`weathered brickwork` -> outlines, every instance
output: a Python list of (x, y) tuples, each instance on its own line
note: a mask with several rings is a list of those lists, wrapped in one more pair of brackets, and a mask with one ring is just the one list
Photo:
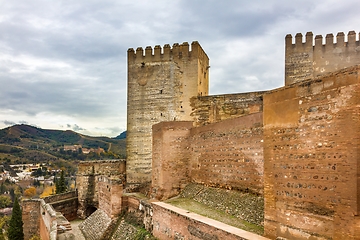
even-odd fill
[(262, 194), (263, 188), (263, 166), (264, 162), (263, 149), (263, 136), (262, 113), (256, 113), (234, 119), (227, 120), (217, 123), (191, 129), (191, 144), (189, 149), (191, 150), (190, 171), (191, 181), (213, 186), (246, 190), (250, 190)]
[(194, 126), (202, 126), (211, 123), (219, 122), (228, 119), (236, 118), (242, 116), (248, 115), (254, 113), (262, 112), (263, 107), (263, 103), (262, 99), (265, 92), (251, 92), (249, 93), (229, 94), (221, 95), (203, 96), (193, 97), (191, 100), (192, 111), (191, 115), (194, 122)]
[[(39, 237), (43, 240), (70, 239), (68, 240), (74, 239), (74, 235), (72, 231), (71, 226), (69, 222), (60, 212), (56, 212), (50, 204), (45, 202), (43, 199), (32, 199), (28, 200), (24, 200), (22, 203), (23, 212), (22, 217), (24, 223), (23, 227), (24, 231), (24, 239), (26, 240), (30, 239), (35, 236)], [(61, 196), (59, 197), (62, 198), (66, 195)], [(56, 198), (56, 196), (53, 197)]]
[(77, 217), (78, 201), (77, 191), (73, 191), (71, 192), (64, 193), (62, 194), (58, 194), (44, 198), (45, 203), (47, 203), (51, 205), (55, 211), (60, 212), (67, 220), (71, 221), (76, 219)]
[(189, 170), (190, 156), (189, 141), (190, 130), (192, 127), (192, 122), (173, 122), (164, 122), (154, 125), (153, 126), (153, 137), (152, 172), (153, 170), (152, 178), (151, 191), (152, 197), (162, 200), (163, 199), (168, 199), (179, 194), (181, 190), (190, 182)]
[(165, 240), (176, 239), (185, 239), (200, 240), (204, 239), (209, 240), (219, 240), (223, 239), (232, 240), (264, 240), (268, 239), (258, 235), (235, 228), (217, 221), (200, 216), (182, 209), (177, 208), (162, 202), (154, 202), (152, 205), (154, 214), (153, 215), (153, 235), (159, 239)]
[(209, 59), (201, 47), (198, 42), (192, 42), (190, 51), (188, 43), (178, 44), (174, 44), (172, 48), (167, 44), (163, 48), (156, 46), (153, 53), (152, 47), (146, 47), (145, 52), (145, 56), (142, 48), (138, 48), (136, 52), (132, 49), (128, 49), (128, 69), (127, 140), (127, 176), (128, 190), (137, 186), (151, 182), (152, 129), (152, 125), (164, 121), (187, 121), (191, 120), (190, 115), (191, 111), (190, 102), (190, 98), (194, 96), (203, 96), (208, 95), (208, 79)]
[(118, 216), (121, 212), (122, 208), (122, 198), (123, 190), (125, 183), (123, 180), (124, 179), (110, 178), (106, 176), (99, 176), (97, 179), (98, 183), (99, 193), (99, 208), (106, 212), (107, 214), (110, 218), (114, 218)]
[(263, 150), (263, 136), (262, 113), (256, 113), (241, 117), (207, 125), (202, 127), (197, 127), (191, 128), (191, 122), (164, 122), (153, 126), (153, 172), (152, 191), (153, 197), (163, 200), (179, 194), (182, 189), (190, 182), (202, 183), (211, 186), (248, 190), (261, 194), (263, 193), (263, 167), (264, 163)]
[(108, 229), (111, 225), (112, 222), (110, 217), (103, 210), (99, 209), (89, 216), (84, 222), (82, 222), (79, 226), (79, 227), (83, 234), (86, 240), (102, 240)]
[[(124, 184), (125, 180), (126, 165), (125, 160), (105, 160), (103, 161), (88, 161), (80, 162), (78, 166), (78, 170), (76, 178), (78, 195), (78, 203), (79, 205), (77, 215), (81, 218), (86, 218), (97, 209), (99, 208), (99, 183), (102, 184), (103, 180), (102, 176), (112, 179), (116, 179), (116, 182)], [(119, 208), (113, 205), (118, 201), (116, 201), (117, 197), (116, 196), (111, 200), (113, 203), (107, 206), (114, 206), (114, 208)], [(103, 199), (109, 199), (106, 194)], [(120, 186), (115, 186), (114, 189), (116, 189)], [(110, 213), (112, 211), (106, 211)], [(114, 209), (115, 212), (118, 211)], [(103, 188), (100, 189), (103, 191)]]
[(359, 219), (355, 217), (359, 214), (360, 182), (359, 144), (360, 124), (360, 84), (359, 80), (360, 66), (336, 72), (311, 81), (303, 82), (289, 88), (280, 89), (264, 95), (265, 171), (265, 231), (266, 235), (273, 238), (280, 237), (284, 239), (306, 239), (310, 237), (318, 239), (356, 239), (360, 237), (355, 226), (360, 224)]
[(40, 217), (41, 219), (40, 210), (40, 201), (34, 200), (28, 200), (22, 202), (22, 219), (24, 223), (23, 227), (24, 233), (24, 239), (29, 239), (33, 236), (40, 236)]
[(303, 35), (300, 33), (296, 34), (295, 39), (295, 44), (292, 43), (292, 37), (290, 34), (286, 36), (285, 47), (286, 50), (285, 55), (285, 85), (288, 85), (323, 75), (335, 71), (342, 69), (346, 67), (350, 67), (360, 63), (360, 41), (356, 39), (357, 35), (354, 31), (350, 31), (347, 36), (347, 42), (345, 42), (345, 34), (342, 32), (338, 33), (336, 37), (336, 42), (334, 42), (334, 34), (327, 34), (325, 38), (325, 44), (323, 44), (323, 38), (320, 34), (315, 37), (315, 44), (313, 38), (313, 33), (309, 31), (306, 35), (306, 40), (303, 44)]

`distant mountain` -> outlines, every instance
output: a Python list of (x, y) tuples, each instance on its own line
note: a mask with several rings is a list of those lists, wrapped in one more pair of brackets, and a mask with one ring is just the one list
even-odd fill
[[(22, 124), (9, 127), (0, 130), (0, 160), (5, 158), (13, 160), (24, 161), (41, 161), (55, 159), (78, 159), (82, 160), (86, 159), (103, 158), (126, 158), (126, 144), (124, 139), (111, 138), (105, 137), (92, 137), (80, 134), (70, 130), (63, 131), (61, 130), (51, 130), (43, 129), (32, 126)], [(73, 148), (78, 151), (67, 150), (72, 148), (63, 146), (72, 146), (77, 145)], [(79, 150), (80, 146), (84, 151), (85, 149), (87, 154), (83, 151)]]
[(114, 138), (112, 139), (125, 139), (127, 135), (127, 131), (122, 132), (121, 134)]

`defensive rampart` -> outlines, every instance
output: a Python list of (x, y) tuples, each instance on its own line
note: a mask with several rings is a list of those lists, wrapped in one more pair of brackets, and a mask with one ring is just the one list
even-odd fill
[(45, 202), (43, 199), (32, 199), (28, 200), (24, 200), (22, 203), (23, 212), (22, 218), (24, 223), (23, 227), (24, 231), (24, 239), (29, 239), (33, 237), (33, 236), (37, 236), (44, 240), (70, 239), (74, 239), (70, 223), (60, 212), (56, 212), (50, 204)]
[(298, 239), (359, 239), (360, 177), (359, 147), (360, 121), (359, 117), (360, 95), (360, 83), (359, 79), (360, 67), (356, 66), (331, 73), (321, 77), (276, 90), (264, 95), (264, 149), (265, 163), (264, 167), (265, 213), (265, 234), (271, 238)]
[[(102, 161), (89, 161), (79, 162), (76, 180), (77, 184), (78, 198), (79, 205), (77, 215), (81, 218), (86, 218), (99, 208), (99, 200), (100, 204), (109, 215), (110, 217), (120, 211), (121, 201), (119, 204), (119, 194), (121, 195), (122, 191), (120, 191), (125, 183), (125, 179), (126, 165), (125, 160), (106, 160)], [(100, 189), (101, 194), (98, 193)]]
[(62, 193), (64, 194), (58, 194), (44, 198), (45, 203), (47, 203), (51, 205), (56, 212), (59, 212), (69, 221), (75, 220), (77, 218), (78, 200), (77, 192), (75, 191), (71, 191), (73, 192)]
[(219, 122), (228, 119), (236, 118), (254, 113), (262, 112), (263, 106), (263, 94), (266, 92), (251, 92), (247, 93), (229, 94), (222, 95), (200, 96), (191, 98), (192, 113), (191, 111), (192, 121), (194, 122), (194, 126), (201, 126), (206, 125), (212, 123)]
[(188, 183), (192, 182), (201, 183), (206, 185), (213, 186), (238, 189), (255, 192), (259, 194), (263, 194), (263, 166), (264, 162), (263, 151), (263, 134), (262, 113), (257, 113), (244, 116), (215, 123), (200, 127), (191, 128), (192, 122), (163, 122), (153, 126), (153, 166), (152, 195), (158, 199), (167, 199), (178, 194)]

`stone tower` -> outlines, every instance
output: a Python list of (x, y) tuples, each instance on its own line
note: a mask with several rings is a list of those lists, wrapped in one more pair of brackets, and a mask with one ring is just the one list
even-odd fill
[(128, 189), (130, 190), (139, 186), (151, 182), (152, 142), (152, 125), (164, 121), (181, 121), (192, 120), (191, 113), (190, 98), (196, 96), (204, 96), (208, 95), (209, 61), (208, 57), (201, 47), (198, 42), (193, 42), (190, 50), (188, 42), (181, 44), (174, 44), (172, 48), (168, 44), (164, 45), (163, 49), (158, 45), (153, 49), (148, 46), (145, 50), (145, 54), (141, 47), (137, 48), (136, 52), (131, 47), (128, 51), (128, 89), (127, 112), (127, 164), (126, 169)]
[(318, 77), (340, 69), (353, 66), (360, 63), (360, 42), (357, 38), (357, 35), (355, 31), (350, 31), (347, 36), (347, 41), (345, 41), (345, 35), (343, 32), (339, 32), (336, 36), (336, 41), (334, 42), (334, 34), (327, 34), (325, 38), (325, 44), (323, 44), (323, 36), (319, 35), (315, 35), (315, 44), (313, 40), (313, 32), (308, 32), (305, 37), (305, 42), (303, 42), (303, 35), (300, 33), (296, 34), (295, 39), (295, 44), (293, 44), (293, 38), (289, 33), (285, 39), (285, 85), (290, 85), (294, 83)]

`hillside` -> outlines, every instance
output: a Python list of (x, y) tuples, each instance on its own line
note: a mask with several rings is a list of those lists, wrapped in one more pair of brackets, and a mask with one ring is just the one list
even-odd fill
[[(126, 158), (126, 144), (125, 139), (114, 139), (106, 137), (92, 137), (84, 135), (68, 130), (64, 131), (60, 130), (51, 130), (43, 129), (27, 125), (16, 125), (0, 130), (0, 160), (11, 160), (11, 162), (39, 162), (59, 159), (86, 160), (91, 159), (114, 158)], [(74, 149), (68, 151), (73, 145)], [(81, 145), (81, 150), (79, 149)]]

